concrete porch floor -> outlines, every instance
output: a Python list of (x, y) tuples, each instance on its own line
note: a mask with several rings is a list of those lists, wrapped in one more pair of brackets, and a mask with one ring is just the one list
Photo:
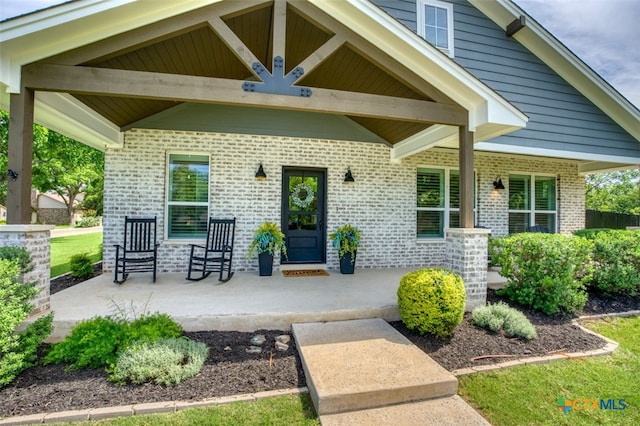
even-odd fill
[[(275, 271), (271, 277), (260, 277), (257, 272), (236, 272), (232, 279), (226, 283), (219, 283), (215, 274), (199, 282), (185, 280), (185, 274), (158, 274), (156, 283), (152, 283), (151, 273), (131, 274), (126, 282), (121, 285), (113, 283), (113, 274), (104, 274), (57, 293), (51, 296), (51, 309), (54, 313), (54, 331), (47, 341), (59, 341), (69, 333), (74, 324), (82, 320), (114, 313), (116, 304), (131, 313), (133, 307), (138, 314), (158, 312), (169, 314), (188, 331), (214, 330), (229, 331), (252, 331), (260, 329), (273, 329), (290, 330), (292, 323), (320, 322), (372, 318), (382, 318), (388, 321), (400, 320), (396, 293), (401, 278), (407, 273), (420, 268), (390, 268), (386, 269), (357, 269), (354, 275), (344, 275), (336, 270), (329, 270), (329, 276), (298, 277), (284, 277), (280, 271)], [(492, 278), (490, 270), (489, 280), (491, 284)]]
[(186, 274), (158, 274), (156, 283), (152, 283), (151, 273), (131, 274), (125, 283), (120, 285), (113, 283), (113, 274), (104, 274), (62, 291), (51, 296), (51, 309), (54, 313), (54, 331), (50, 338), (51, 342), (59, 340), (67, 334), (72, 326), (79, 321), (99, 315), (114, 314), (114, 303), (131, 310), (132, 303), (138, 313), (144, 310), (150, 314), (157, 311), (171, 315), (186, 331), (219, 330), (252, 331), (260, 329), (276, 329), (289, 330), (293, 322), (318, 322), (380, 317), (390, 321), (399, 319), (396, 293), (399, 282), (403, 275), (418, 268), (394, 268), (390, 269), (358, 269), (354, 275), (342, 275), (338, 270), (329, 270), (329, 276), (298, 277), (285, 277), (276, 269), (271, 277), (260, 277), (257, 272), (236, 272), (230, 281), (223, 283), (217, 282), (217, 274), (213, 274), (204, 280), (196, 282), (185, 280)]

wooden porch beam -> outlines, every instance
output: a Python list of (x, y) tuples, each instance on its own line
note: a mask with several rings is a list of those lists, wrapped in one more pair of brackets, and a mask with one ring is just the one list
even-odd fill
[[(454, 104), (454, 101), (416, 75), (412, 70), (406, 68), (402, 63), (392, 68), (379, 66), (382, 64), (397, 63), (391, 57), (350, 29), (337, 22), (332, 18), (312, 4), (308, 2), (296, 2), (291, 4), (302, 15), (324, 27), (336, 35), (348, 41), (350, 46), (358, 53), (380, 67), (393, 76), (418, 92), (423, 93), (437, 102)], [(402, 67), (401, 71), (396, 68)]]
[[(274, 4), (273, 13), (273, 46), (272, 59), (279, 56), (286, 60), (285, 52), (286, 40), (286, 14), (287, 4), (285, 0), (275, 0)], [(283, 68), (287, 68), (283, 66)]]
[(34, 64), (24, 69), (23, 80), (25, 85), (35, 90), (62, 92), (78, 94), (170, 100), (181, 102), (210, 103), (252, 106), (377, 118), (425, 123), (434, 123), (461, 126), (467, 122), (467, 111), (458, 106), (418, 100), (352, 92), (314, 88), (312, 97), (302, 97), (246, 92), (241, 87), (245, 81), (205, 77), (112, 69), (41, 64)]
[[(212, 17), (208, 22), (213, 31), (219, 35), (221, 39), (229, 48), (235, 54), (238, 59), (242, 61), (249, 70), (253, 73), (255, 77), (259, 78), (252, 66), (255, 62), (262, 63), (253, 53), (226, 24), (220, 17)], [(267, 68), (271, 64), (262, 64)]]
[(310, 55), (298, 65), (304, 70), (305, 74), (309, 74), (313, 69), (319, 65), (342, 46), (347, 41), (343, 36), (335, 35)]
[(70, 65), (74, 65), (96, 60), (96, 58), (108, 57), (116, 52), (120, 54), (147, 46), (167, 38), (191, 31), (195, 28), (206, 25), (210, 17), (226, 16), (246, 10), (268, 6), (269, 0), (257, 3), (251, 0), (236, 0), (231, 2), (220, 2), (204, 8), (195, 10), (179, 16), (164, 20), (111, 37), (49, 58), (50, 62)]
[(473, 133), (468, 131), (468, 126), (459, 126), (459, 159), (460, 181), (460, 228), (475, 228), (474, 213), (474, 162), (473, 153), (474, 149), (473, 142)]
[(31, 194), (32, 172), (33, 136), (34, 114), (34, 91), (23, 87), (20, 94), (10, 94), (10, 115), (9, 126), (7, 191), (7, 224), (29, 224), (31, 220)]

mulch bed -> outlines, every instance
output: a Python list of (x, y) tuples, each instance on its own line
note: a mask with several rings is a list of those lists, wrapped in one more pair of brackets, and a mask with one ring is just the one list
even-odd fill
[[(286, 353), (275, 350), (274, 336), (288, 333), (278, 330), (261, 330), (253, 333), (208, 331), (184, 333), (191, 339), (204, 342), (209, 346), (210, 354), (200, 374), (173, 388), (149, 384), (138, 386), (129, 385), (117, 386), (109, 383), (103, 370), (88, 370), (66, 371), (62, 365), (36, 366), (25, 371), (10, 385), (0, 391), (0, 416), (13, 416), (30, 414), (174, 400), (187, 401), (271, 390), (307, 386), (296, 347), (293, 338)], [(605, 344), (602, 339), (584, 332), (573, 325), (569, 316), (548, 316), (520, 308), (537, 328), (538, 338), (530, 342), (489, 333), (472, 325), (469, 313), (450, 339), (439, 340), (427, 335), (421, 336), (406, 329), (401, 322), (392, 322), (393, 326), (449, 371), (459, 368), (503, 362), (508, 360), (545, 355), (558, 351), (567, 353), (601, 348)], [(640, 310), (640, 297), (608, 300), (592, 296), (581, 315), (587, 315)], [(268, 338), (260, 354), (248, 354), (246, 350), (251, 344), (249, 340), (256, 334), (263, 334)], [(52, 281), (52, 294), (74, 284), (69, 277)], [(486, 358), (474, 362), (473, 358), (487, 355), (513, 355), (513, 357)], [(503, 300), (489, 290), (488, 302)], [(43, 345), (40, 350), (45, 352), (49, 346)]]

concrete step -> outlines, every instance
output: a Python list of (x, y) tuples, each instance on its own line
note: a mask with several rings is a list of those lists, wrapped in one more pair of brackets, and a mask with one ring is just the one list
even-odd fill
[(397, 404), (455, 395), (457, 390), (457, 378), (439, 365), (381, 318), (321, 323), (292, 324), (292, 328), (301, 358), (311, 396), (319, 416), (324, 415), (376, 408)]
[(411, 403), (402, 404), (351, 412), (324, 415), (320, 417), (321, 425), (326, 426), (409, 426), (422, 425), (453, 426), (470, 425), (486, 426), (490, 424), (471, 407), (458, 396), (446, 397)]
[(507, 279), (501, 276), (500, 273), (501, 268), (494, 266), (489, 268), (487, 272), (487, 287), (491, 289), (497, 290), (506, 287), (507, 283)]

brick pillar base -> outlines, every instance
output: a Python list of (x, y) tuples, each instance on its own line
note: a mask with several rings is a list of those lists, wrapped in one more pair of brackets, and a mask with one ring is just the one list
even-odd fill
[(464, 282), (466, 293), (466, 303), (465, 310), (469, 311), (478, 306), (482, 306), (486, 304), (487, 287), (487, 270), (488, 236), (491, 230), (487, 229), (452, 228), (446, 230), (446, 267), (460, 275)]
[(23, 275), (22, 282), (36, 282), (36, 287), (39, 291), (32, 303), (34, 308), (31, 315), (35, 315), (50, 310), (50, 230), (56, 227), (52, 225), (5, 225), (0, 227), (0, 246), (6, 246), (23, 247), (30, 253), (32, 261), (33, 270)]

